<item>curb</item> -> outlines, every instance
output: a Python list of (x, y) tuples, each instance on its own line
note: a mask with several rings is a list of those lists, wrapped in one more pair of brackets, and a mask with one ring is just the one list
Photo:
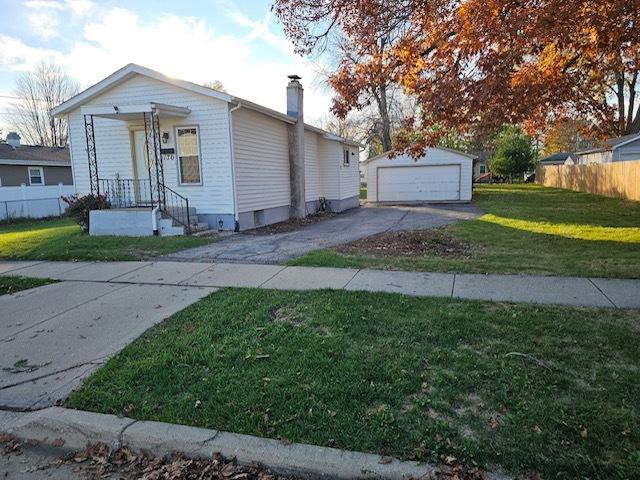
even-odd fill
[[(387, 479), (392, 480), (433, 479), (440, 470), (434, 465), (394, 459), (376, 455), (296, 443), (286, 444), (280, 441), (258, 437), (165, 423), (146, 421), (138, 421), (128, 418), (56, 407), (52, 407), (41, 410), (30, 412), (0, 411), (0, 432), (25, 440), (34, 441), (68, 451), (82, 450), (89, 443), (104, 443), (114, 448), (127, 446), (134, 450), (144, 450), (156, 456), (165, 456), (175, 451), (179, 451), (192, 458), (211, 458), (212, 454), (218, 452), (226, 458), (236, 458), (239, 464), (246, 465), (257, 463), (267, 466), (275, 473), (300, 476), (306, 479), (326, 479), (330, 478), (349, 479)], [(493, 480), (505, 480), (509, 477), (488, 473), (485, 478)]]

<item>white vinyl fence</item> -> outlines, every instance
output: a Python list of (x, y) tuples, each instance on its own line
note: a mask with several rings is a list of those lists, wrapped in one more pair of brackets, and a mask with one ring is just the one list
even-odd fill
[(24, 184), (20, 186), (12, 186), (0, 187), (0, 221), (15, 218), (43, 218), (53, 216), (61, 216), (64, 212), (66, 208), (66, 204), (60, 197), (65, 196), (72, 195), (75, 190), (73, 185), (65, 185), (61, 184), (49, 186), (27, 186)]

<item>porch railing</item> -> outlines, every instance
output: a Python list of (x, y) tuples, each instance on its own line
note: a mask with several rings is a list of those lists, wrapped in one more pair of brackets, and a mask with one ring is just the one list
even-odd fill
[(185, 231), (187, 234), (191, 233), (191, 215), (188, 198), (184, 197), (168, 187), (162, 184), (164, 204), (161, 209), (166, 215), (185, 227)]
[(151, 189), (151, 185), (148, 179), (119, 179), (99, 179), (100, 192), (106, 195), (111, 204), (112, 208), (118, 208), (153, 207), (155, 206)]
[(163, 184), (158, 185), (161, 192), (152, 190), (153, 184), (147, 179), (99, 179), (100, 191), (107, 196), (112, 208), (138, 208), (142, 207), (151, 208), (158, 206), (161, 212), (183, 226), (187, 234), (191, 232), (191, 213), (188, 199)]

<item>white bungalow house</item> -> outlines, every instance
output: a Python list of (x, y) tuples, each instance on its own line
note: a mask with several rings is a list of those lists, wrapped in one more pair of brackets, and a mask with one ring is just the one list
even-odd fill
[(298, 77), (291, 75), (287, 90), (287, 114), (281, 113), (231, 95), (189, 82), (170, 78), (156, 71), (131, 63), (52, 110), (54, 116), (68, 116), (71, 158), (74, 183), (79, 194), (96, 193), (107, 195), (112, 205), (111, 209), (91, 213), (91, 234), (149, 235), (153, 233), (169, 234), (186, 232), (199, 223), (218, 229), (242, 230), (316, 212), (321, 208), (339, 211), (359, 206), (359, 144), (303, 123), (303, 90)]

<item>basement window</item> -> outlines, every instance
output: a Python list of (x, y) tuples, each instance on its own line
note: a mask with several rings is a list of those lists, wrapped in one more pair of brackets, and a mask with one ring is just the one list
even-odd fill
[(348, 149), (344, 149), (343, 152), (343, 166), (349, 166), (350, 164), (350, 150)]
[(29, 167), (28, 170), (29, 177), (29, 181), (30, 185), (44, 185), (44, 180), (43, 169), (40, 167)]
[(202, 183), (201, 176), (201, 164), (199, 148), (199, 144), (198, 127), (194, 126), (190, 127), (176, 127), (176, 136), (179, 180), (181, 185), (197, 185)]

